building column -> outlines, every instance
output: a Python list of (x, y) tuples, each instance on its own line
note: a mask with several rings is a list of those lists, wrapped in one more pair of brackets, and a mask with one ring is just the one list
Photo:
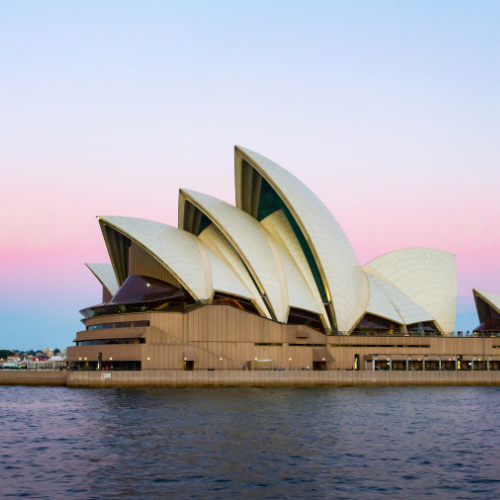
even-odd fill
[(487, 362), (487, 371), (490, 371), (490, 358), (492, 357), (488, 357)]
[(408, 357), (407, 356), (406, 363), (406, 371), (409, 371), (409, 360), (412, 358)]
[(392, 358), (389, 358), (389, 371), (392, 371)]
[(471, 370), (474, 371), (474, 367), (475, 355), (472, 359), (471, 364)]
[(426, 359), (427, 359), (425, 355), (423, 358), (423, 371), (425, 371), (426, 367)]
[(376, 361), (377, 356), (374, 355), (372, 359), (372, 371), (375, 371), (375, 367)]
[(441, 362), (441, 357), (438, 357), (439, 369), (440, 372), (442, 367)]

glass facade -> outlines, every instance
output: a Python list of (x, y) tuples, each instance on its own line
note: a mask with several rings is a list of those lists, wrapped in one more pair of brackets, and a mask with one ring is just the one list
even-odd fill
[(91, 325), (86, 328), (88, 330), (93, 330), (106, 329), (117, 328), (140, 327), (149, 327), (150, 323), (149, 321), (134, 321), (130, 322), (124, 322), (104, 323), (95, 325)]
[(221, 304), (230, 305), (239, 309), (247, 311), (258, 315), (259, 314), (253, 303), (250, 300), (235, 296), (232, 295), (215, 292), (212, 303), (215, 304)]
[(422, 322), (418, 323), (410, 324), (406, 327), (408, 332), (419, 333), (424, 334), (439, 333), (439, 332), (435, 325), (433, 321), (430, 321), (426, 322)]
[(389, 320), (377, 316), (372, 314), (365, 314), (362, 320), (358, 324), (355, 328), (352, 334), (354, 335), (359, 334), (363, 334), (367, 332), (379, 333), (383, 334), (387, 333), (400, 332), (401, 326), (398, 324)]
[(122, 286), (112, 299), (109, 304), (125, 304), (144, 303), (172, 301), (183, 302), (184, 296), (184, 291), (172, 285), (153, 278), (132, 275), (128, 277)]
[(99, 345), (105, 345), (128, 344), (145, 344), (145, 338), (116, 338), (114, 339), (99, 339), (80, 341), (76, 341), (76, 346)]
[(186, 312), (186, 306), (194, 306), (196, 301), (183, 289), (174, 286), (158, 279), (142, 276), (132, 275), (128, 277), (110, 302), (106, 304), (100, 304), (81, 310), (80, 313), (86, 318), (90, 318), (105, 315), (153, 311)]
[(487, 333), (500, 333), (500, 313), (479, 297), (476, 296), (475, 299), (479, 317), (481, 322), (482, 322), (474, 331), (482, 334)]
[(500, 334), (500, 319), (492, 318), (490, 318), (473, 330), (476, 332), (481, 333), (491, 333)]
[[(376, 334), (374, 335), (398, 334), (404, 332), (402, 325), (381, 317), (367, 313), (355, 328), (352, 334), (357, 335)], [(412, 334), (431, 335), (440, 335), (440, 334), (433, 321), (431, 321), (406, 325), (407, 332)]]
[(304, 310), (297, 308), (290, 308), (290, 310), (287, 323), (290, 324), (301, 325), (305, 325), (310, 327), (318, 331), (324, 332), (324, 328), (319, 315), (309, 311)]

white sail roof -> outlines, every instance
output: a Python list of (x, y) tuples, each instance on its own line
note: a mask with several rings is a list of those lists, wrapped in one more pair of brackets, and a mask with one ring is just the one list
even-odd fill
[(211, 299), (215, 291), (226, 293), (254, 300), (251, 291), (225, 259), (220, 256), (199, 238), (185, 231), (158, 222), (122, 217), (101, 217), (102, 221), (130, 238), (152, 255), (186, 288), (196, 300), (206, 301)]
[[(225, 262), (243, 283), (249, 295), (260, 314), (270, 319), (271, 317), (261, 297), (241, 259), (233, 247), (222, 233), (217, 228), (214, 224), (210, 224), (198, 237), (214, 254), (218, 256), (221, 261)], [(234, 293), (240, 295), (235, 291), (227, 293)], [(214, 283), (214, 288), (217, 288)], [(223, 289), (219, 288), (220, 292)]]
[(500, 294), (495, 293), (491, 292), (485, 290), (473, 289), (473, 295), (479, 297), (482, 299), (488, 304), (492, 307), (498, 312), (500, 313)]
[(112, 264), (103, 264), (89, 263), (85, 265), (94, 275), (105, 288), (113, 295), (118, 291), (119, 285), (114, 272)]
[(218, 291), (246, 298), (252, 300), (253, 296), (243, 282), (225, 260), (219, 258), (210, 248), (206, 248), (212, 273), (212, 286), (214, 291)]
[(135, 218), (111, 216), (104, 216), (99, 218), (101, 224), (105, 223), (131, 239), (146, 250), (171, 272), (174, 276), (196, 300), (207, 300), (211, 298), (212, 292), (210, 266), (207, 253), (201, 246), (199, 239), (191, 234), (176, 228), (157, 222)]
[[(217, 228), (231, 244), (260, 288), (260, 292), (267, 300), (267, 304), (278, 321), (285, 323), (288, 315), (289, 307), (297, 307), (317, 313), (321, 313), (302, 275), (289, 255), (262, 225), (246, 213), (227, 203), (207, 195), (187, 190), (180, 190), (180, 197), (190, 202), (209, 218)], [(183, 225), (182, 216), (179, 222)]]
[(370, 289), (370, 297), (366, 312), (388, 319), (400, 324), (404, 324), (404, 321), (399, 314), (396, 308), (384, 291), (378, 282), (376, 277), (368, 274), (367, 277), (369, 281)]
[[(370, 300), (366, 312), (387, 318), (406, 325), (428, 321), (433, 321), (434, 318), (381, 275), (373, 271), (375, 274), (365, 271), (370, 283)], [(385, 298), (381, 297), (383, 293)]]
[[(294, 304), (299, 304), (302, 300), (302, 305), (297, 307), (317, 312), (321, 316), (326, 328), (331, 329), (331, 326), (310, 268), (306, 258), (298, 240), (294, 232), (282, 210), (278, 210), (261, 221), (261, 223), (273, 237), (285, 252), (288, 258), (292, 260), (294, 265), (289, 269), (290, 281), (295, 273), (300, 272), (302, 278), (296, 278), (296, 281), (300, 281), (300, 285), (290, 292), (293, 297), (290, 302)], [(304, 284), (309, 290), (309, 294), (304, 294)], [(297, 293), (301, 296), (295, 297)], [(313, 301), (314, 305), (309, 302)]]
[[(435, 321), (443, 333), (450, 333), (454, 331), (457, 305), (457, 275), (454, 255), (440, 250), (421, 248), (410, 248), (389, 253), (375, 259), (364, 266), (364, 270), (378, 277), (391, 284), (417, 305)], [(407, 324), (410, 319), (404, 319)], [(415, 322), (423, 321), (417, 318)]]
[(250, 213), (258, 198), (258, 193), (254, 192), (260, 184), (252, 191), (251, 181), (242, 167), (242, 160), (248, 162), (272, 187), (284, 203), (303, 233), (319, 271), (326, 294), (326, 300), (331, 303), (338, 331), (350, 331), (366, 308), (368, 297), (368, 283), (353, 249), (340, 225), (326, 207), (313, 192), (294, 176), (272, 161), (250, 150), (236, 146), (235, 152), (236, 202), (238, 207)]

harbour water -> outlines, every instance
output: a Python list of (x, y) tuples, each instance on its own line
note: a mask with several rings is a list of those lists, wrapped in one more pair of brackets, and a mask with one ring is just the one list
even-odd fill
[(500, 439), (499, 435), (500, 389), (491, 387), (417, 387), (155, 389), (74, 390), (65, 388), (0, 387), (0, 493), (3, 498), (71, 499), (244, 498), (425, 499), (429, 498), (478, 499), (500, 499)]

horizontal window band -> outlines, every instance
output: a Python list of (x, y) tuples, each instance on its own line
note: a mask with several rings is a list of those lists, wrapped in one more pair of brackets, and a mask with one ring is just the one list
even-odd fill
[(325, 347), (325, 344), (294, 344), (290, 343), (289, 346), (292, 347)]
[(393, 345), (381, 344), (383, 345), (375, 344), (364, 345), (358, 344), (328, 344), (332, 347), (337, 347), (360, 348), (388, 348), (386, 349), (393, 348), (430, 348), (430, 345)]
[(116, 338), (114, 339), (104, 339), (84, 340), (76, 341), (76, 346), (101, 345), (120, 345), (118, 344), (126, 345), (130, 345), (145, 344), (145, 338)]
[(107, 329), (118, 328), (141, 327), (150, 327), (150, 321), (134, 321), (132, 322), (122, 322), (108, 323), (104, 323), (93, 325), (88, 325), (87, 330)]

